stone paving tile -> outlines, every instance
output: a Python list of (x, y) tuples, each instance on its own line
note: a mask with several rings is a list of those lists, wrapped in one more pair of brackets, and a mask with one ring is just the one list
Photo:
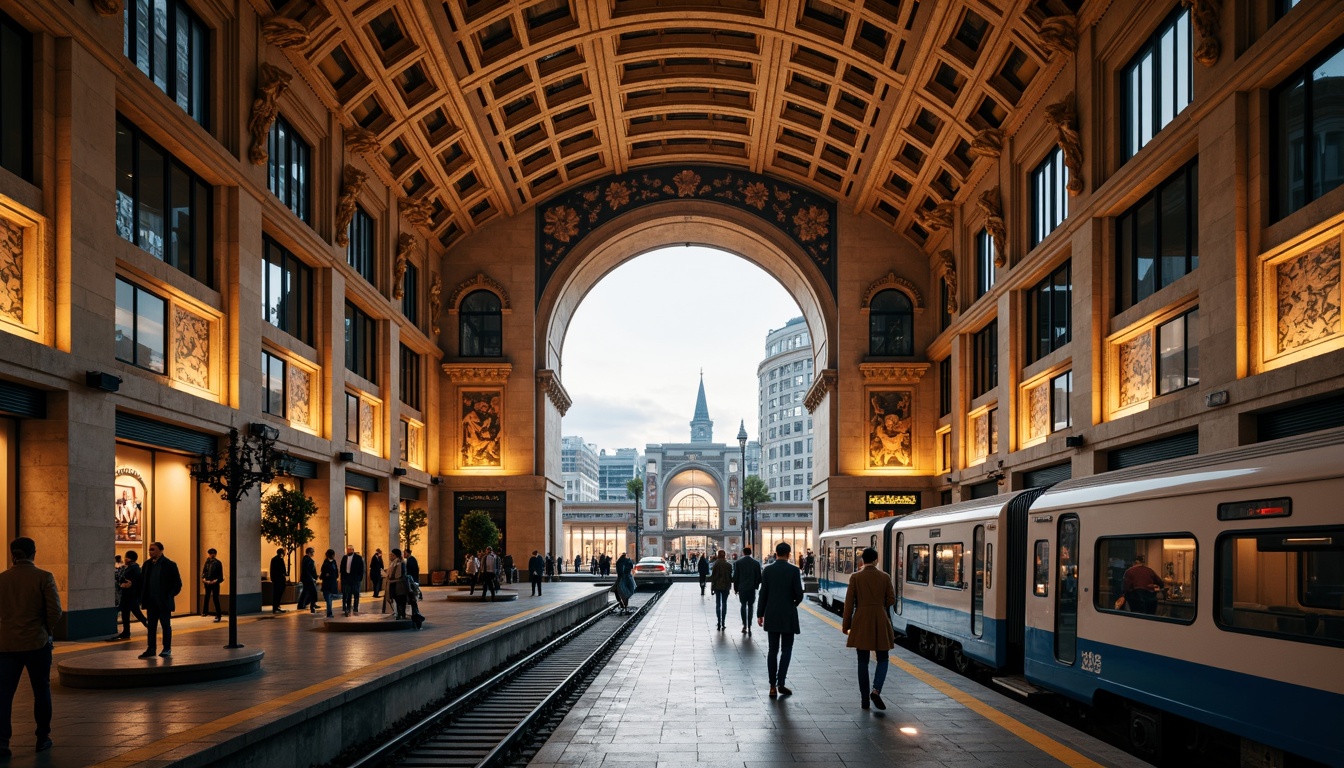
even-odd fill
[[(766, 635), (758, 629), (748, 637), (730, 628), (739, 620), (733, 611), (727, 632), (714, 631), (713, 600), (700, 596), (694, 584), (675, 584), (604, 669), (532, 762), (530, 768), (593, 768), (641, 763), (656, 768), (888, 768), (1045, 768), (1060, 762), (893, 665), (886, 686), (887, 711), (863, 711), (854, 671), (853, 652), (845, 648), (843, 634), (807, 611), (800, 612), (803, 632), (796, 641), (788, 682), (795, 696), (769, 700), (765, 659)], [(1144, 765), (1133, 758), (898, 648), (893, 654), (1107, 767), (1130, 768)], [(611, 738), (606, 745), (576, 744), (575, 736), (594, 726)], [(913, 737), (898, 732), (907, 725), (920, 731)]]

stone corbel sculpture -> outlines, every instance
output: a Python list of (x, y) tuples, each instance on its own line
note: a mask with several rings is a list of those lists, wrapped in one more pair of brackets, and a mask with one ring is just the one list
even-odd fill
[(956, 314), (959, 310), (959, 303), (957, 297), (957, 274), (954, 254), (951, 250), (945, 249), (939, 252), (939, 260), (935, 268), (935, 274), (937, 278), (942, 280), (946, 287), (947, 300), (945, 309), (949, 315)]
[(278, 98), (288, 87), (292, 76), (277, 67), (268, 63), (263, 63), (259, 69), (257, 95), (252, 104), (252, 112), (248, 127), (252, 142), (249, 152), (249, 159), (255, 165), (263, 165), (268, 161), (267, 138), (272, 125), (278, 114)]
[(428, 228), (431, 223), (431, 215), (433, 208), (433, 204), (426, 192), (416, 197), (400, 199), (398, 203), (399, 211), (410, 224), (419, 227)]
[(432, 276), (430, 292), (430, 315), (432, 331), (435, 336), (440, 335), (439, 317), (442, 305), (442, 279), (436, 271)]
[(298, 48), (307, 45), (310, 38), (309, 31), (301, 22), (277, 15), (269, 17), (262, 22), (261, 33), (264, 40), (270, 44), (282, 49)]
[(336, 244), (342, 247), (349, 246), (349, 226), (356, 211), (356, 200), (366, 180), (366, 174), (351, 166), (347, 165), (344, 170), (343, 187), (336, 206)]
[(404, 277), (408, 267), (410, 253), (416, 244), (416, 239), (412, 234), (402, 233), (399, 238), (394, 270), (393, 293), (393, 299), (402, 300), (404, 296)]
[(352, 152), (358, 154), (368, 154), (380, 152), (381, 146), (376, 135), (372, 132), (357, 126), (347, 130), (345, 134), (345, 146)]
[(932, 231), (938, 231), (951, 227), (954, 221), (955, 213), (955, 205), (950, 202), (938, 203), (933, 210), (917, 209), (914, 215), (917, 222), (922, 226)]
[(1078, 45), (1078, 38), (1075, 18), (1068, 15), (1048, 17), (1041, 24), (1038, 34), (1038, 42), (1041, 47), (1052, 54), (1060, 54), (1071, 55), (1076, 52)]
[(1069, 171), (1067, 189), (1070, 195), (1078, 195), (1084, 188), (1084, 179), (1082, 173), (1083, 154), (1080, 134), (1077, 127), (1077, 117), (1073, 92), (1057, 102), (1048, 106), (1045, 111), (1045, 120), (1057, 130), (1057, 144), (1063, 153), (1065, 165)]
[(1194, 59), (1207, 67), (1211, 67), (1218, 61), (1221, 51), (1219, 18), (1221, 9), (1221, 0), (1182, 0), (1182, 5), (1191, 8), (1192, 21), (1200, 39), (1193, 53)]
[(123, 5), (122, 0), (92, 0), (92, 4), (95, 10), (99, 15), (108, 17), (113, 16), (118, 16), (123, 14)]
[(998, 128), (987, 128), (977, 133), (972, 139), (970, 146), (971, 153), (976, 156), (996, 158), (1001, 155), (1005, 135), (1003, 130)]
[(994, 187), (981, 194), (977, 202), (978, 209), (986, 215), (985, 228), (991, 237), (995, 250), (994, 265), (1003, 268), (1007, 263), (1008, 258), (1006, 248), (1006, 225), (1002, 214), (1001, 195), (999, 187)]

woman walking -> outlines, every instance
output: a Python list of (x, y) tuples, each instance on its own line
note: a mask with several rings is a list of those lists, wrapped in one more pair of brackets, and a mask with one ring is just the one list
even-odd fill
[[(895, 594), (891, 577), (877, 567), (878, 552), (870, 547), (862, 551), (863, 566), (850, 577), (843, 612), (842, 632), (848, 635), (847, 647), (856, 648), (858, 677), (862, 709), (870, 709), (870, 703), (883, 711), (885, 705), (880, 695), (889, 665), (889, 651), (894, 645), (894, 634), (888, 612), (895, 602)], [(869, 652), (876, 652), (877, 663), (871, 689), (869, 689)]]
[(633, 578), (633, 560), (623, 552), (616, 561), (615, 568), (617, 578), (613, 588), (621, 613), (629, 613), (629, 600), (636, 590), (637, 586)]
[(333, 600), (341, 596), (342, 592), (339, 581), (340, 574), (333, 549), (328, 549), (321, 567), (320, 578), (327, 605), (326, 614), (328, 618), (333, 618)]
[(401, 550), (393, 548), (390, 552), (390, 557), (387, 567), (387, 584), (386, 595), (392, 598), (395, 603), (394, 614), (394, 619), (404, 619), (407, 601), (406, 572)]

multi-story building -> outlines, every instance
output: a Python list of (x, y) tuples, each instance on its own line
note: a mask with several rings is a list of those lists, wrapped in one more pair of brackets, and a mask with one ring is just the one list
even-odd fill
[(581, 436), (563, 436), (561, 442), (562, 475), (565, 488), (565, 501), (590, 502), (599, 500), (599, 456), (594, 445), (586, 443)]
[(769, 331), (765, 341), (766, 356), (758, 366), (761, 476), (771, 494), (771, 501), (761, 506), (757, 522), (758, 540), (765, 550), (781, 541), (787, 541), (796, 551), (803, 552), (812, 546), (811, 488), (813, 481), (814, 432), (812, 415), (805, 407), (804, 400), (813, 383), (812, 343), (804, 317), (791, 318), (783, 327)]
[(598, 501), (629, 501), (627, 486), (629, 480), (643, 475), (642, 457), (638, 450), (633, 448), (620, 448), (610, 454), (603, 448), (598, 454)]

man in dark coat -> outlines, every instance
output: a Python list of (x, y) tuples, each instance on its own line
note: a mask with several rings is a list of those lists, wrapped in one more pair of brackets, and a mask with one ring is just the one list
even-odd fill
[(418, 584), (420, 584), (420, 568), (418, 562), (411, 550), (408, 546), (405, 550), (404, 562), (406, 574), (412, 578)]
[(555, 579), (557, 560), (548, 552), (544, 558), (545, 580), (550, 581), (554, 581)]
[(277, 614), (285, 612), (281, 607), (285, 590), (288, 584), (289, 571), (285, 558), (285, 549), (280, 547), (270, 562), (269, 569), (269, 576), (272, 587), (272, 593), (273, 613)]
[(148, 647), (140, 658), (151, 658), (155, 656), (158, 625), (162, 624), (163, 640), (163, 651), (157, 655), (167, 658), (171, 656), (171, 615), (175, 608), (175, 597), (182, 590), (182, 581), (177, 564), (163, 555), (163, 544), (155, 542), (148, 547), (149, 559), (143, 570), (143, 586), (141, 594), (141, 602), (148, 619)]
[(297, 609), (301, 611), (305, 605), (310, 608), (310, 613), (315, 613), (318, 599), (318, 590), (317, 586), (318, 572), (314, 557), (314, 547), (308, 547), (300, 564), (300, 573), (301, 593), (298, 600)]
[(375, 599), (379, 598), (384, 576), (385, 565), (380, 548), (376, 548), (368, 563), (370, 576), (373, 586), (373, 596)]
[(750, 622), (755, 612), (756, 593), (761, 583), (762, 568), (759, 562), (752, 558), (752, 548), (744, 547), (743, 556), (737, 559), (733, 566), (733, 588), (740, 600), (740, 612), (742, 623), (742, 634), (751, 635)]
[(359, 614), (359, 602), (362, 585), (365, 574), (365, 564), (361, 555), (357, 553), (353, 545), (347, 545), (347, 551), (340, 564), (340, 571), (343, 599), (342, 603), (345, 617), (352, 613)]
[(502, 567), (506, 584), (515, 582), (514, 576), (515, 566), (514, 557), (510, 554), (506, 553), (502, 559), (503, 564)]
[(221, 618), (220, 595), (221, 583), (223, 579), (223, 569), (221, 561), (216, 557), (217, 549), (211, 548), (206, 551), (208, 556), (202, 565), (202, 581), (204, 592), (204, 598), (201, 607), (200, 615), (205, 617), (209, 613), (208, 609), (212, 596), (215, 604), (215, 622), (219, 622)]
[(528, 564), (528, 570), (533, 596), (541, 596), (542, 592), (542, 580), (544, 572), (548, 569), (547, 560), (540, 555), (538, 550), (534, 550)]
[(710, 571), (708, 560), (705, 556), (699, 556), (696, 561), (696, 565), (699, 578), (701, 592), (702, 598), (705, 594), (706, 584)]
[(137, 620), (143, 625), (147, 625), (147, 621), (140, 609), (140, 605), (143, 582), (143, 572), (138, 562), (138, 553), (133, 550), (128, 550), (125, 556), (125, 565), (122, 572), (120, 609), (122, 625), (121, 633), (110, 638), (108, 640), (130, 639), (130, 617), (133, 613)]
[(53, 706), (49, 679), (52, 662), (54, 631), (63, 615), (59, 594), (53, 574), (35, 566), (36, 544), (31, 538), (21, 537), (13, 540), (9, 547), (14, 566), (0, 574), (0, 640), (0, 760), (7, 761), (11, 754), (9, 743), (12, 732), (12, 702), (22, 675), (26, 668), (32, 690), (37, 743), (35, 751), (42, 752), (52, 747), (50, 735)]
[(785, 685), (795, 635), (800, 633), (797, 606), (802, 602), (804, 594), (800, 570), (788, 561), (792, 549), (787, 542), (780, 542), (775, 548), (775, 561), (763, 569), (757, 614), (758, 622), (767, 632), (769, 640), (767, 663), (771, 697), (791, 695), (792, 691)]

